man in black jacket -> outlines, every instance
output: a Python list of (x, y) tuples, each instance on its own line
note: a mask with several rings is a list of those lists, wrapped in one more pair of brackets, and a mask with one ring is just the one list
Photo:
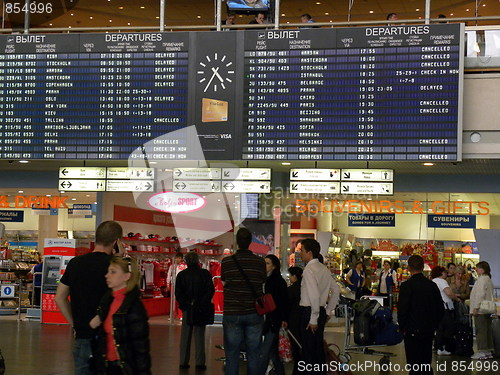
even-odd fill
[(410, 375), (425, 374), (433, 374), (431, 363), (432, 361), (432, 345), (435, 332), (444, 314), (444, 307), (439, 290), (437, 285), (423, 275), (424, 263), (423, 258), (417, 255), (412, 255), (408, 260), (408, 267), (412, 275), (410, 279), (402, 283), (400, 289), (398, 307), (398, 322), (404, 335), (404, 340), (407, 363), (411, 366)]
[(180, 369), (189, 369), (191, 338), (194, 330), (195, 344), (195, 355), (196, 369), (201, 370), (206, 370), (205, 339), (205, 329), (207, 324), (213, 324), (214, 314), (213, 304), (211, 303), (215, 290), (212, 280), (212, 276), (209, 271), (200, 267), (198, 254), (193, 251), (186, 253), (184, 259), (188, 268), (179, 273), (176, 280), (175, 291), (175, 296), (183, 313), (180, 349)]

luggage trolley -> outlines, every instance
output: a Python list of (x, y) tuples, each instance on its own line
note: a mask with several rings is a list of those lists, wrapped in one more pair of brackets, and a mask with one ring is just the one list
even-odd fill
[[(344, 350), (338, 355), (342, 363), (349, 363), (351, 359), (351, 355), (348, 353), (358, 353), (372, 355), (383, 356), (379, 361), (380, 366), (390, 364), (390, 357), (397, 356), (394, 353), (371, 349), (374, 347), (386, 347), (389, 345), (377, 345), (373, 344), (369, 345), (359, 345), (351, 343), (351, 328), (356, 313), (350, 303), (348, 302), (343, 304), (337, 308), (336, 313), (337, 317), (345, 318), (345, 329)], [(366, 296), (361, 298), (380, 299), (380, 297)]]

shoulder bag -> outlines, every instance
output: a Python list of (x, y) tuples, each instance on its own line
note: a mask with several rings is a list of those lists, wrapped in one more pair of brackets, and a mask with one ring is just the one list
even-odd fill
[(488, 314), (488, 315), (496, 313), (496, 305), (495, 301), (489, 300), (485, 300), (481, 301), (478, 313), (481, 314)]
[(232, 257), (233, 260), (253, 294), (256, 301), (256, 306), (257, 314), (264, 315), (273, 311), (277, 308), (276, 307), (273, 297), (270, 293), (265, 294), (260, 297), (258, 297), (256, 292), (253, 286), (234, 255)]
[(494, 298), (493, 291), (491, 291), (490, 298), (486, 300), (481, 301), (478, 313), (481, 314), (485, 314), (489, 315), (497, 313), (496, 312), (496, 304)]

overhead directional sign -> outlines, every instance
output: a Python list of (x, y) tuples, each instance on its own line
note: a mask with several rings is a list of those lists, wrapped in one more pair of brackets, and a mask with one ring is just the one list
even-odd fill
[(342, 169), (341, 178), (342, 181), (386, 181), (390, 182), (393, 181), (393, 170), (389, 169)]
[(340, 181), (340, 169), (290, 169), (290, 180), (313, 181)]
[(81, 178), (86, 179), (84, 178), (91, 179), (101, 179), (106, 177), (106, 167), (60, 167), (59, 172), (59, 178), (64, 179)]
[(173, 175), (174, 180), (204, 180), (217, 179), (221, 179), (221, 168), (174, 168)]
[(155, 178), (155, 168), (124, 167), (107, 167), (107, 173), (106, 178), (109, 179), (151, 179), (151, 180)]
[(100, 180), (90, 180), (80, 179), (62, 180), (60, 179), (58, 184), (59, 190), (70, 191), (105, 191), (106, 184), (104, 179)]
[(393, 183), (389, 182), (388, 183), (376, 182), (341, 182), (341, 194), (359, 194), (382, 195), (393, 195)]
[(147, 180), (106, 180), (106, 191), (123, 192), (153, 192), (155, 186), (153, 181)]
[(230, 193), (270, 193), (270, 181), (222, 181), (222, 191)]
[(222, 168), (222, 179), (225, 180), (271, 180), (271, 168)]
[(202, 181), (184, 180), (177, 180), (173, 182), (173, 192), (189, 192), (200, 193), (221, 192), (221, 181), (200, 180)]
[(303, 182), (290, 182), (290, 193), (314, 193), (337, 194), (340, 192), (340, 182), (319, 181), (315, 181), (311, 182), (301, 181)]

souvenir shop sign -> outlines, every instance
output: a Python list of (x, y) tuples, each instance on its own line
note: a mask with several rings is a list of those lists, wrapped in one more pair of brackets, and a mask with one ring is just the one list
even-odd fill
[(323, 200), (313, 199), (311, 200), (297, 199), (294, 206), (296, 213), (304, 213), (315, 214), (319, 212), (338, 214), (348, 213), (351, 214), (383, 214), (387, 213), (396, 214), (418, 214), (451, 215), (459, 214), (470, 215), (488, 215), (490, 212), (489, 203), (485, 201), (438, 201), (426, 202), (416, 201), (406, 202), (398, 200), (393, 201), (385, 200), (346, 200), (342, 201), (334, 199), (330, 200)]
[(24, 222), (24, 211), (16, 210), (9, 210), (5, 211), (0, 211), (0, 222)]
[(160, 211), (174, 213), (184, 213), (196, 211), (202, 208), (206, 205), (206, 200), (202, 196), (192, 193), (164, 192), (153, 195), (148, 200), (149, 206), (154, 209)]
[(427, 215), (427, 226), (433, 228), (476, 228), (476, 216), (470, 215)]
[(376, 226), (377, 227), (395, 227), (395, 214), (348, 214), (348, 226), (358, 226), (365, 227), (367, 226), (372, 227)]

